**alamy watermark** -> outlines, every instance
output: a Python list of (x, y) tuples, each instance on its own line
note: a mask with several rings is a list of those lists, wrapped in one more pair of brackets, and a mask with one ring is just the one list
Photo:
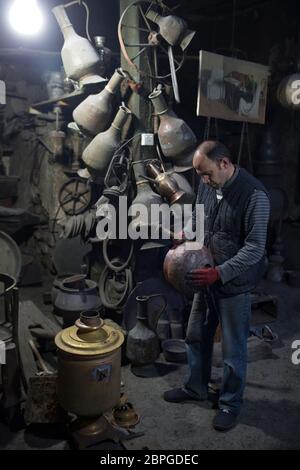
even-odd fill
[(294, 80), (291, 84), (291, 88), (294, 90), (291, 95), (291, 100), (294, 105), (299, 105), (300, 103), (300, 80)]
[(291, 360), (294, 365), (300, 365), (300, 340), (294, 340), (291, 346), (291, 348), (295, 351), (292, 353)]
[(5, 342), (1, 341), (0, 342), (0, 365), (6, 364), (6, 349)]
[(96, 231), (97, 237), (101, 240), (108, 238), (122, 240), (128, 239), (135, 240), (158, 240), (179, 239), (184, 230), (186, 240), (194, 242), (187, 245), (187, 249), (195, 249), (195, 243), (197, 243), (197, 249), (202, 248), (204, 243), (204, 222), (205, 220), (203, 204), (196, 204), (193, 208), (193, 204), (174, 204), (171, 206), (165, 203), (161, 204), (134, 203), (129, 206), (127, 196), (118, 197), (118, 206), (111, 205), (108, 201), (104, 202), (100, 200), (97, 207), (97, 216), (98, 222)]

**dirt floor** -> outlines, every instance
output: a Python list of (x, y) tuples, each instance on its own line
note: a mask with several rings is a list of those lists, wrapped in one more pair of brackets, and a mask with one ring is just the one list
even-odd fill
[[(139, 378), (132, 374), (129, 366), (122, 367), (122, 377), (124, 384), (124, 390), (140, 416), (140, 422), (133, 432), (142, 432), (144, 436), (127, 441), (127, 448), (138, 449), (145, 447), (152, 450), (252, 449), (300, 449), (300, 365), (293, 365), (291, 359), (292, 352), (291, 345), (293, 340), (300, 339), (300, 289), (292, 288), (285, 284), (273, 284), (265, 282), (263, 286), (266, 291), (276, 293), (279, 297), (279, 312), (277, 321), (272, 324), (272, 328), (279, 336), (273, 347), (272, 354), (265, 359), (254, 360), (249, 363), (244, 405), (238, 426), (227, 433), (219, 433), (214, 430), (211, 423), (215, 413), (210, 402), (183, 404), (174, 404), (163, 402), (162, 395), (164, 391), (180, 384), (187, 370), (187, 366), (168, 363), (161, 357), (156, 368), (155, 376), (150, 378)], [(45, 427), (32, 427), (15, 432), (10, 431), (6, 426), (0, 423), (0, 449), (70, 449), (64, 429)], [(45, 289), (45, 285), (41, 288), (21, 288), (21, 299), (32, 300), (42, 308), (41, 294)], [(213, 378), (217, 384), (221, 380), (222, 368), (213, 368)], [(114, 444), (106, 443), (93, 449), (107, 449), (118, 448)]]

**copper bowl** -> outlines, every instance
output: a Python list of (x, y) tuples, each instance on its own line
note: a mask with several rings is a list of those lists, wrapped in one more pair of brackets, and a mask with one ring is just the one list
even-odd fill
[(170, 249), (165, 258), (163, 268), (164, 275), (167, 281), (177, 290), (181, 293), (191, 298), (195, 292), (186, 284), (185, 277), (187, 273), (195, 269), (200, 269), (205, 267), (214, 265), (213, 259), (209, 249), (204, 246), (201, 247), (197, 242), (185, 242)]

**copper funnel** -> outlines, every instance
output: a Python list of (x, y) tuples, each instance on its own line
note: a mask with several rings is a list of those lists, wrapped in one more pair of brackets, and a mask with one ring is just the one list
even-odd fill
[(195, 34), (195, 31), (188, 30), (187, 23), (181, 18), (177, 16), (173, 15), (169, 15), (164, 17), (160, 15), (153, 10), (149, 9), (145, 16), (150, 20), (155, 23), (159, 26), (159, 33), (165, 40), (169, 45), (174, 46), (178, 45), (184, 50), (186, 49), (193, 38)]

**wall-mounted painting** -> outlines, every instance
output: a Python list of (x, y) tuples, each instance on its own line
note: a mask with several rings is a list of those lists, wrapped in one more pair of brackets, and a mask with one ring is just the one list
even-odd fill
[(269, 67), (259, 64), (204, 51), (200, 51), (199, 81), (198, 92), (197, 115), (211, 117), (229, 120), (242, 121), (264, 124), (265, 120), (265, 116)]

